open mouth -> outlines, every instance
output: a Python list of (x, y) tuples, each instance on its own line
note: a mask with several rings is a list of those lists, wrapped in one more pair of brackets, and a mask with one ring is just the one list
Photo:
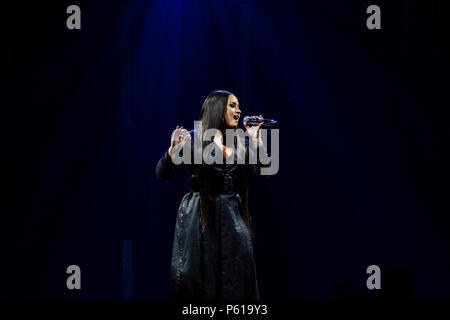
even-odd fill
[(240, 116), (239, 115), (235, 115), (234, 114), (233, 119), (238, 121)]

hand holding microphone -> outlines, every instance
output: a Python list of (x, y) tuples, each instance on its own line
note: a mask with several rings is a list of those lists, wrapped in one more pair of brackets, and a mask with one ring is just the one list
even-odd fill
[[(261, 114), (260, 116), (253, 116), (249, 117), (249, 116), (244, 117), (243, 122), (244, 126), (246, 129), (250, 137), (256, 142), (258, 146), (262, 146), (262, 141), (259, 132), (260, 127), (263, 125), (269, 126), (277, 124), (277, 121), (272, 119), (264, 119)], [(251, 126), (248, 125), (251, 124)]]

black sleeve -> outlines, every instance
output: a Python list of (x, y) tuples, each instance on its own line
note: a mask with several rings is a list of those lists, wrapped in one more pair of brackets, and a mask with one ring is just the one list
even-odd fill
[(168, 153), (168, 151), (166, 151), (159, 160), (158, 162), (155, 170), (156, 176), (160, 179), (164, 180), (168, 180), (174, 177), (179, 166), (175, 165), (172, 161)]
[[(245, 145), (246, 149), (250, 152), (257, 152), (256, 158), (258, 163), (254, 164), (248, 164), (248, 169), (251, 174), (256, 176), (260, 176), (261, 174), (261, 168), (266, 167), (270, 167), (271, 165), (270, 157), (267, 155), (267, 151), (265, 146), (263, 145), (253, 150), (252, 151), (249, 147), (249, 142), (246, 138)], [(260, 159), (260, 157), (259, 152), (262, 152), (263, 156), (264, 159)], [(263, 164), (261, 161), (262, 160), (265, 162), (264, 160), (269, 160), (268, 163)], [(262, 150), (260, 151), (259, 150), (260, 148)]]

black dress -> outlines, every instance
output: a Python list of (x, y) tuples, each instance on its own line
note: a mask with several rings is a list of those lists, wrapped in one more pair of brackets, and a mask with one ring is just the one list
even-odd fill
[[(156, 174), (159, 178), (167, 180), (173, 177), (178, 169), (185, 166), (191, 176), (190, 191), (182, 199), (177, 214), (171, 263), (170, 282), (171, 286), (170, 299), (210, 300), (260, 300), (253, 246), (254, 237), (251, 237), (248, 228), (241, 214), (242, 202), (247, 186), (247, 174), (259, 175), (261, 165), (241, 164), (226, 164), (225, 158), (222, 164), (202, 165), (174, 165), (167, 152), (160, 159), (156, 168)], [(207, 211), (205, 229), (201, 232), (200, 213), (200, 193), (206, 198)], [(200, 192), (207, 185), (209, 191), (206, 196)], [(248, 143), (243, 143), (248, 149)]]

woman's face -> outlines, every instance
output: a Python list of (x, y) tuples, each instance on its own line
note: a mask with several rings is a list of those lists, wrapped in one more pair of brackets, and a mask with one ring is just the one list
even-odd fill
[(227, 127), (229, 128), (233, 128), (237, 127), (239, 119), (241, 114), (241, 110), (239, 108), (239, 103), (237, 99), (234, 95), (230, 94), (228, 97), (227, 106), (227, 110), (225, 116), (225, 122)]

